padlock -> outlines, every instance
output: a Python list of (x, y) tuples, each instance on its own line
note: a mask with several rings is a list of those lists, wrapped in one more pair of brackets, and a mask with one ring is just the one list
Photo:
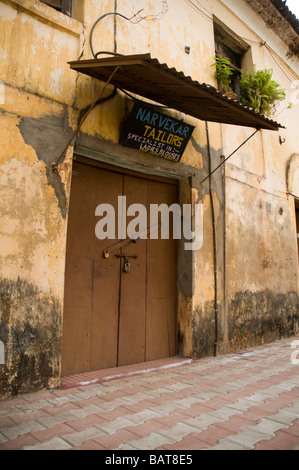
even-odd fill
[(110, 255), (109, 256), (109, 252), (107, 248), (106, 250), (103, 251), (103, 255), (105, 259), (108, 259)]
[(131, 266), (128, 260), (126, 258), (124, 265), (124, 271), (125, 273), (129, 273), (131, 268)]

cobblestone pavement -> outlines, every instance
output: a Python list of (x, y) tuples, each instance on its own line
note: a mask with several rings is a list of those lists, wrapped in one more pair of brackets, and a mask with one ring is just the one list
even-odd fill
[(159, 362), (157, 367), (148, 371), (137, 369), (110, 379), (86, 380), (87, 385), (78, 384), (73, 387), (66, 381), (63, 389), (35, 393), (0, 402), (0, 450), (18, 449), (31, 450), (174, 450), (249, 450), (299, 450), (299, 363), (299, 342), (295, 351), (291, 343), (299, 338), (292, 338), (267, 345), (239, 354), (232, 354), (214, 358), (176, 363)]

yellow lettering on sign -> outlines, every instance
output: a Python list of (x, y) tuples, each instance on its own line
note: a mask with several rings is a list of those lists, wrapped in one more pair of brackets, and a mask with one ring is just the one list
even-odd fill
[(157, 130), (153, 127), (146, 125), (145, 126), (144, 137), (150, 138), (159, 142), (161, 142), (169, 145), (173, 145), (177, 147), (181, 147), (182, 144), (184, 139), (183, 138), (170, 133), (166, 138), (167, 133), (163, 131), (159, 130)]
[(160, 130), (159, 132), (158, 130), (158, 133), (157, 140), (160, 141), (161, 134), (164, 132)]
[(155, 138), (155, 129), (154, 127), (148, 136), (148, 138), (156, 139)]
[(173, 145), (177, 146), (175, 147), (180, 147), (183, 141), (183, 138), (177, 137), (179, 136), (174, 136), (173, 143)]
[(145, 138), (147, 136), (147, 132), (152, 128), (149, 126), (145, 125), (145, 129), (144, 136)]

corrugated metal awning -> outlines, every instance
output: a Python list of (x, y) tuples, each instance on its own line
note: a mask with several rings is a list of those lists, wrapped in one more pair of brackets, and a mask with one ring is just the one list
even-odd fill
[(277, 130), (283, 126), (259, 113), (253, 109), (243, 105), (238, 101), (227, 97), (210, 85), (200, 83), (173, 68), (169, 68), (166, 64), (161, 64), (156, 58), (151, 58), (150, 54), (119, 56), (97, 59), (75, 61), (69, 62), (71, 69), (82, 73), (105, 82), (110, 78), (115, 68), (119, 66), (110, 83), (120, 89), (133, 93), (189, 115), (201, 120), (256, 128), (260, 129)]

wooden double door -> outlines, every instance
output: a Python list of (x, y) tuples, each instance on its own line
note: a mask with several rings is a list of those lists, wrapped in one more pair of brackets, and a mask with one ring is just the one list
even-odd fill
[[(63, 329), (62, 362), (62, 376), (95, 370), (120, 366), (174, 356), (176, 352), (176, 241), (172, 239), (170, 222), (170, 239), (161, 239), (160, 232), (157, 240), (150, 237), (150, 232), (146, 233), (147, 238), (139, 239), (134, 244), (129, 237), (118, 236), (118, 220), (119, 196), (126, 196), (126, 208), (134, 204), (142, 204), (147, 210), (147, 228), (150, 228), (150, 204), (165, 204), (169, 206), (177, 201), (178, 186), (171, 181), (154, 179), (130, 172), (116, 171), (114, 167), (106, 166), (96, 166), (88, 160), (74, 161), (70, 203), (67, 240)], [(115, 239), (102, 240), (97, 237), (95, 227), (100, 218), (96, 216), (96, 208), (101, 204), (108, 204), (115, 209)], [(127, 225), (137, 217), (131, 214), (125, 218)]]

